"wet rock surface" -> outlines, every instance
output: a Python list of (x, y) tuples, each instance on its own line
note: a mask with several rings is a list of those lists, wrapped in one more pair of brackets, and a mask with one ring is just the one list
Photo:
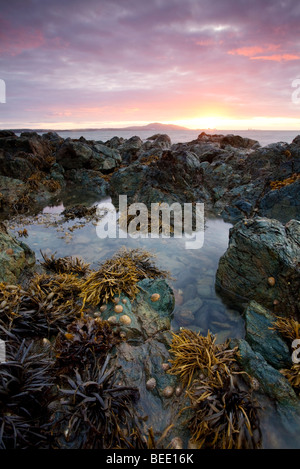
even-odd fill
[(267, 308), (287, 316), (294, 313), (299, 316), (299, 301), (300, 281), (299, 258), (300, 222), (296, 220), (291, 220), (284, 226), (277, 220), (258, 217), (237, 223), (230, 231), (229, 247), (224, 255), (220, 260), (216, 278), (216, 285), (242, 298), (256, 301)]
[[(176, 395), (175, 388), (180, 384), (177, 378), (169, 374), (163, 365), (169, 362), (170, 358), (169, 348), (172, 340), (171, 329), (171, 320), (174, 307), (174, 300), (173, 291), (164, 280), (156, 280), (146, 279), (138, 283), (140, 291), (135, 301), (131, 302), (129, 298), (121, 296), (118, 304), (122, 304), (124, 310), (120, 313), (115, 313), (113, 304), (109, 304), (107, 308), (100, 316), (107, 320), (113, 315), (115, 319), (115, 327), (119, 327), (125, 335), (125, 340), (117, 348), (112, 360), (116, 369), (116, 380), (124, 385), (138, 387), (140, 398), (136, 405), (136, 410), (142, 421), (145, 434), (150, 426), (159, 434), (172, 424), (173, 426), (168, 433), (165, 443), (166, 446), (174, 437), (178, 436), (184, 441), (185, 447), (190, 436), (183, 423), (188, 415), (188, 410), (179, 417), (179, 412), (188, 402), (184, 394)], [(122, 315), (127, 315), (132, 320), (129, 325), (122, 324)], [(151, 301), (152, 293), (160, 293), (160, 299), (155, 302)], [(126, 298), (126, 303), (121, 302)]]
[[(44, 203), (48, 202), (55, 195), (66, 186), (78, 185), (87, 191), (102, 196), (111, 195), (115, 203), (120, 194), (127, 195), (129, 202), (139, 201), (148, 204), (159, 201), (172, 202), (204, 202), (207, 210), (222, 215), (225, 220), (234, 223), (246, 217), (251, 217), (256, 214), (277, 219), (285, 223), (291, 218), (299, 218), (299, 180), (291, 181), (283, 187), (272, 189), (271, 183), (278, 180), (284, 181), (300, 173), (300, 152), (299, 139), (295, 138), (291, 145), (281, 142), (262, 147), (256, 141), (236, 135), (209, 135), (202, 132), (196, 140), (190, 142), (173, 144), (166, 134), (156, 134), (144, 141), (136, 136), (126, 139), (115, 137), (106, 142), (86, 140), (82, 137), (76, 140), (62, 139), (54, 131), (39, 136), (36, 132), (23, 132), (19, 138), (12, 132), (4, 131), (0, 140), (0, 175), (23, 181), (32, 199), (28, 204), (33, 206), (41, 190), (45, 190)], [(7, 206), (12, 203), (9, 196), (4, 195)], [(37, 182), (28, 185), (28, 178), (32, 178)], [(6, 179), (5, 184), (10, 186), (10, 181)], [(1, 181), (1, 188), (5, 182)]]
[[(218, 293), (225, 298), (228, 294), (242, 307), (245, 324), (245, 338), (237, 341), (242, 368), (257, 380), (260, 399), (267, 408), (271, 402), (286, 432), (294, 435), (299, 429), (299, 397), (280, 370), (291, 367), (291, 350), (289, 345), (273, 327), (277, 316), (300, 318), (300, 268), (299, 264), (300, 242), (299, 202), (300, 136), (290, 144), (282, 142), (262, 147), (255, 141), (232, 135), (210, 135), (203, 133), (194, 141), (172, 145), (170, 138), (163, 134), (157, 134), (144, 141), (135, 136), (127, 140), (115, 137), (107, 142), (63, 139), (53, 132), (41, 136), (33, 132), (25, 132), (18, 137), (9, 131), (0, 131), (0, 212), (3, 219), (17, 213), (31, 213), (54, 201), (67, 200), (63, 191), (79, 188), (95, 198), (110, 196), (117, 207), (118, 195), (127, 195), (128, 203), (143, 202), (148, 206), (153, 202), (204, 202), (206, 211), (221, 215), (224, 220), (234, 224), (230, 234), (228, 249), (220, 261), (215, 281)], [(111, 358), (118, 383), (139, 389), (140, 398), (136, 404), (136, 411), (145, 433), (151, 426), (159, 436), (169, 425), (174, 424), (167, 437), (167, 443), (177, 439), (186, 447), (190, 436), (184, 423), (187, 414), (178, 412), (187, 404), (185, 393), (175, 392), (181, 386), (177, 379), (168, 373), (167, 365), (170, 358), (171, 320), (174, 308), (174, 293), (165, 280), (146, 279), (140, 282), (140, 293), (134, 301), (122, 294), (117, 305), (111, 302), (99, 313), (99, 317), (109, 321), (113, 328), (120, 330), (124, 339), (113, 351)], [(0, 282), (17, 283), (35, 263), (34, 255), (26, 245), (8, 234), (5, 227), (0, 225)], [(214, 283), (210, 272), (186, 293), (177, 292), (177, 304), (182, 305), (177, 321), (179, 327), (185, 327), (194, 322), (196, 313), (201, 312), (201, 329), (205, 322), (202, 318), (211, 311), (210, 298)], [(73, 204), (65, 213), (78, 218), (78, 206)], [(216, 307), (213, 312), (215, 322), (221, 321)], [(157, 301), (150, 300), (154, 293), (160, 295)]]
[(10, 235), (3, 224), (0, 224), (0, 282), (4, 282), (12, 284), (16, 283), (20, 280), (21, 276), (26, 274), (26, 270), (32, 269), (35, 265), (35, 256), (28, 246)]

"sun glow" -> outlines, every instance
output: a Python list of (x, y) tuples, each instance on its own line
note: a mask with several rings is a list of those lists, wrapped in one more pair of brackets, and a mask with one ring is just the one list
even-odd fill
[(300, 118), (273, 117), (261, 116), (250, 118), (234, 118), (222, 116), (202, 116), (204, 117), (184, 119), (165, 122), (164, 123), (180, 125), (192, 129), (206, 129), (229, 130), (247, 130), (250, 128), (260, 130), (300, 130)]

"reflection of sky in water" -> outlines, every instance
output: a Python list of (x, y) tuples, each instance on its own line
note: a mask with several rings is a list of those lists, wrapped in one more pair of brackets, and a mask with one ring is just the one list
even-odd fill
[[(130, 239), (101, 239), (97, 236), (95, 222), (86, 223), (79, 219), (64, 222), (64, 218), (59, 215), (64, 208), (63, 204), (45, 208), (39, 222), (29, 223), (15, 226), (15, 231), (26, 227), (29, 237), (23, 240), (35, 251), (38, 260), (42, 259), (40, 250), (48, 255), (55, 253), (57, 257), (61, 256), (77, 256), (83, 258), (85, 262), (89, 262), (94, 270), (104, 260), (113, 256), (120, 247), (145, 249), (156, 256), (155, 261), (158, 267), (164, 270), (169, 270), (174, 280), (168, 281), (174, 290), (176, 301), (172, 326), (175, 331), (180, 327), (186, 327), (206, 335), (208, 329), (217, 335), (217, 341), (222, 342), (228, 338), (237, 338), (244, 337), (244, 324), (240, 313), (228, 299), (222, 301), (215, 291), (215, 276), (219, 260), (227, 248), (230, 224), (226, 223), (220, 218), (206, 218), (205, 222), (204, 243), (202, 249), (185, 249), (185, 238), (153, 239), (149, 238)], [(297, 430), (289, 432), (282, 428), (282, 423), (271, 401), (267, 400), (263, 404), (265, 410), (261, 417), (261, 423), (265, 448), (298, 448)]]
[[(229, 337), (244, 337), (243, 321), (239, 313), (232, 305), (224, 304), (215, 291), (215, 276), (220, 256), (227, 250), (230, 224), (226, 223), (220, 218), (209, 218), (205, 219), (204, 243), (200, 249), (186, 249), (186, 238), (153, 238), (149, 236), (145, 238), (110, 238), (102, 239), (97, 236), (96, 222), (85, 223), (83, 219), (78, 219), (66, 221), (59, 215), (64, 208), (63, 204), (58, 206), (45, 208), (40, 223), (25, 225), (29, 235), (25, 242), (35, 251), (37, 259), (41, 260), (41, 251), (49, 255), (56, 253), (56, 257), (71, 256), (77, 256), (90, 263), (92, 268), (96, 269), (98, 264), (112, 256), (121, 247), (145, 249), (155, 255), (155, 262), (161, 269), (169, 271), (174, 279), (168, 282), (174, 290), (176, 301), (172, 326), (175, 330), (181, 327), (187, 327), (196, 331), (206, 334), (208, 329), (218, 335), (218, 341), (222, 342)], [(52, 224), (46, 223), (50, 219), (56, 223)]]

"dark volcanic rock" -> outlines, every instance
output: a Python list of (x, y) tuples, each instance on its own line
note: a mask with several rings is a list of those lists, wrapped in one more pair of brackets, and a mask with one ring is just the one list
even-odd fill
[(66, 141), (60, 148), (56, 156), (57, 160), (66, 170), (75, 169), (111, 170), (117, 167), (121, 161), (120, 153), (116, 149), (111, 149), (102, 144), (97, 143), (93, 146), (81, 141)]
[(259, 203), (258, 209), (260, 214), (269, 218), (275, 218), (279, 220), (283, 223), (287, 222), (291, 219), (300, 219), (300, 179), (291, 184), (285, 186), (279, 189), (270, 191), (265, 195), (262, 198)]
[(102, 176), (98, 171), (91, 170), (85, 169), (77, 170), (73, 169), (65, 172), (65, 176), (69, 183), (69, 188), (73, 187), (74, 189), (79, 187), (81, 192), (84, 194), (95, 194), (101, 197), (103, 197), (109, 194), (109, 184)]
[(222, 138), (220, 142), (221, 148), (225, 148), (228, 145), (238, 148), (252, 148), (255, 146), (256, 148), (260, 146), (258, 141), (248, 138), (244, 138), (240, 136), (236, 135), (228, 134)]

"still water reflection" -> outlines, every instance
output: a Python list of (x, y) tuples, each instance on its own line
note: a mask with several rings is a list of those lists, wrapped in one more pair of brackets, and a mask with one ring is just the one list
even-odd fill
[[(68, 256), (77, 256), (90, 263), (92, 268), (96, 269), (98, 265), (106, 259), (112, 257), (120, 247), (145, 249), (155, 256), (155, 262), (161, 269), (169, 271), (173, 279), (168, 282), (174, 291), (176, 303), (171, 327), (176, 330), (180, 327), (186, 327), (206, 335), (208, 330), (217, 335), (217, 341), (222, 342), (227, 338), (237, 338), (244, 337), (244, 323), (240, 312), (230, 303), (226, 302), (215, 292), (215, 276), (219, 260), (222, 255), (227, 249), (230, 224), (226, 223), (220, 218), (205, 218), (204, 242), (202, 247), (198, 249), (186, 249), (185, 238), (154, 238), (100, 239), (96, 232), (96, 222), (92, 220), (88, 221), (81, 219), (66, 220), (62, 215), (64, 208), (63, 203), (52, 207), (46, 207), (40, 215), (33, 218), (29, 217), (22, 221), (22, 228), (26, 227), (28, 234), (25, 242), (34, 250), (38, 260), (42, 260), (41, 251), (49, 256), (55, 253), (57, 257)], [(15, 224), (13, 231), (19, 230), (21, 225)]]

